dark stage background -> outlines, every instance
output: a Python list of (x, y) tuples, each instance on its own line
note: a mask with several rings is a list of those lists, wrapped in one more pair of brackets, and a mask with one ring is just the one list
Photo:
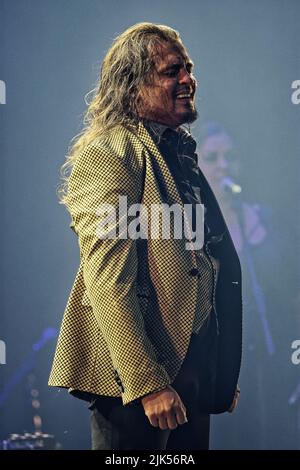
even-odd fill
[[(1, 208), (1, 297), (0, 344), (6, 347), (6, 364), (0, 364), (0, 440), (15, 432), (34, 431), (33, 414), (42, 417), (42, 431), (54, 434), (64, 449), (85, 449), (90, 447), (88, 411), (84, 403), (68, 396), (66, 392), (47, 388), (47, 381), (56, 341), (56, 335), (79, 262), (78, 245), (73, 232), (68, 228), (69, 218), (64, 208), (57, 203), (56, 189), (59, 179), (59, 170), (71, 138), (79, 132), (85, 107), (84, 96), (95, 84), (100, 63), (113, 38), (129, 26), (140, 21), (163, 23), (178, 29), (195, 63), (195, 73), (199, 82), (197, 102), (200, 118), (193, 126), (193, 134), (198, 138), (201, 125), (207, 121), (218, 121), (232, 137), (240, 167), (239, 178), (245, 201), (261, 205), (268, 233), (266, 243), (253, 255), (257, 273), (267, 300), (267, 318), (275, 346), (275, 355), (268, 355), (257, 310), (245, 308), (244, 366), (241, 377), (242, 394), (239, 407), (234, 414), (214, 417), (211, 438), (212, 449), (300, 449), (300, 393), (294, 393), (300, 380), (300, 366), (292, 363), (291, 343), (300, 338), (299, 291), (299, 131), (300, 105), (292, 102), (292, 82), (300, 79), (300, 2), (296, 0), (199, 0), (195, 1), (39, 0), (0, 0), (0, 96)], [(253, 337), (257, 341), (253, 353)]]

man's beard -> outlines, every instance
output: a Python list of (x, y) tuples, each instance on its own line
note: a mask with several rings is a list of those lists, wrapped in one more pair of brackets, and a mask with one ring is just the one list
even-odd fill
[(193, 107), (193, 108), (187, 111), (183, 116), (184, 122), (182, 123), (190, 124), (194, 122), (198, 117), (198, 112), (196, 108), (197, 107)]

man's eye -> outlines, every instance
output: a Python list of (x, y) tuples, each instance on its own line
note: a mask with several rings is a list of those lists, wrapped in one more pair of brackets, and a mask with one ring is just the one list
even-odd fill
[(170, 71), (166, 71), (164, 74), (169, 77), (175, 77), (177, 74), (178, 73), (177, 70), (168, 70)]

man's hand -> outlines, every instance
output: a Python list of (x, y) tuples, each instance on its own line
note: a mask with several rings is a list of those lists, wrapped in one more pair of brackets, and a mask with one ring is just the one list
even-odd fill
[(163, 430), (169, 429), (172, 430), (177, 428), (178, 424), (181, 425), (187, 422), (186, 409), (177, 392), (169, 385), (162, 390), (150, 394), (142, 398), (141, 400), (145, 413), (149, 420), (151, 425), (155, 427), (158, 427)]
[(232, 413), (235, 409), (237, 406), (240, 394), (240, 389), (238, 385), (237, 387), (233, 401), (231, 406), (228, 411), (230, 413)]

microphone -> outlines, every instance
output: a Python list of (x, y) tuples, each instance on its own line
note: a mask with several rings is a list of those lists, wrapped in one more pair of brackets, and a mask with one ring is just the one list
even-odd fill
[(229, 177), (224, 177), (221, 181), (221, 185), (223, 189), (227, 189), (227, 190), (231, 191), (231, 193), (235, 195), (240, 194), (242, 190), (241, 186), (236, 183)]

